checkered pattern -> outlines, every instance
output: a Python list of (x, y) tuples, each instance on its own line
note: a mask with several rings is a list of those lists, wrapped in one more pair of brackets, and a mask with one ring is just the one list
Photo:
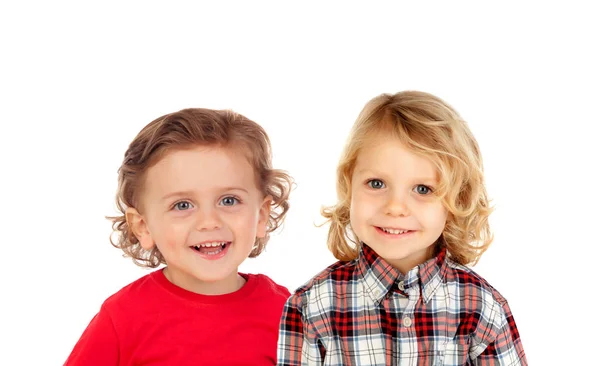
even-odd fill
[(285, 305), (280, 326), (278, 350), (278, 365), (431, 365), (528, 365), (516, 325), (506, 300), (490, 285), (470, 269), (448, 259), (444, 250), (435, 258), (413, 269), (405, 276), (382, 259), (365, 244), (357, 260), (333, 264), (295, 292)]

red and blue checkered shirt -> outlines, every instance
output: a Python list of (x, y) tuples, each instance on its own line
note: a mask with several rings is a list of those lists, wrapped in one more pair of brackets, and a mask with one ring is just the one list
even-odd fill
[(364, 244), (358, 259), (348, 262), (336, 262), (296, 291), (285, 305), (280, 326), (278, 350), (278, 365), (507, 365), (528, 365), (516, 325), (507, 302), (499, 292), (469, 268), (453, 262), (443, 250), (434, 258), (414, 268), (404, 276)]

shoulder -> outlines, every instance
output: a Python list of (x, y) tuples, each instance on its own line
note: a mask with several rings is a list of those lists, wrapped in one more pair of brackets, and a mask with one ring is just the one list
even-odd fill
[(458, 264), (448, 259), (448, 271), (446, 277), (446, 283), (450, 286), (455, 286), (465, 300), (478, 300), (484, 304), (493, 307), (504, 307), (508, 304), (506, 298), (484, 278), (471, 268), (463, 265)]
[[(506, 298), (486, 280), (471, 268), (453, 263), (451, 263), (447, 281), (450, 291), (455, 290), (454, 296), (461, 316), (461, 323), (466, 327), (462, 330), (471, 334), (472, 342), (472, 349), (476, 349), (479, 354), (488, 348), (490, 343), (498, 341), (494, 346), (505, 348), (514, 344), (521, 349), (520, 336), (509, 305)], [(519, 354), (519, 358), (524, 357)]]
[(119, 290), (107, 298), (102, 305), (102, 309), (110, 313), (121, 312), (129, 308), (135, 308), (141, 302), (151, 296), (158, 288), (155, 283), (154, 278), (160, 273), (160, 269), (145, 275), (123, 287)]
[(261, 294), (268, 294), (273, 297), (286, 299), (291, 295), (288, 289), (272, 280), (271, 278), (266, 275), (262, 274), (246, 274), (250, 280), (256, 281), (256, 286)]
[(247, 295), (235, 302), (240, 306), (244, 307), (246, 310), (255, 311), (261, 314), (264, 319), (269, 319), (278, 324), (284, 306), (290, 295), (289, 289), (277, 283), (267, 276), (263, 274), (246, 274), (248, 283), (251, 281), (253, 282), (251, 291), (246, 293)]
[(300, 303), (305, 306), (308, 303), (317, 298), (322, 299), (333, 297), (337, 293), (341, 292), (344, 284), (356, 279), (357, 271), (357, 260), (351, 261), (339, 261), (329, 266), (320, 272), (294, 291), (292, 297), (297, 299), (296, 303)]

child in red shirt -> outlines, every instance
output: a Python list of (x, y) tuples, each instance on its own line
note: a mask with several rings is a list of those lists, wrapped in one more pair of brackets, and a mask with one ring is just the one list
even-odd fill
[(187, 109), (160, 117), (143, 128), (126, 151), (119, 173), (118, 207), (123, 215), (112, 218), (117, 239), (112, 245), (121, 249), (139, 265), (154, 268), (162, 264), (167, 266), (143, 277), (123, 288), (105, 301), (75, 346), (64, 365), (275, 365), (279, 318), (290, 292), (264, 275), (238, 273), (238, 267), (246, 258), (258, 256), (266, 246), (270, 233), (280, 226), (289, 207), (288, 198), (293, 179), (285, 173), (272, 168), (270, 141), (263, 127), (235, 112), (203, 109)]

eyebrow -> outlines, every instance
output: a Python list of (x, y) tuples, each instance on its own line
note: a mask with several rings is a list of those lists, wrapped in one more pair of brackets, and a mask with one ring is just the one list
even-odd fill
[[(162, 200), (167, 200), (174, 197), (180, 197), (191, 196), (195, 193), (192, 191), (176, 191), (178, 192), (173, 192), (163, 196)], [(245, 189), (240, 187), (225, 187), (221, 189), (218, 190), (225, 191), (236, 191), (234, 190), (241, 191), (247, 193), (249, 192)]]
[(162, 200), (167, 200), (174, 197), (191, 196), (193, 192), (189, 191), (176, 191), (178, 192), (173, 192), (166, 195), (162, 197)]
[[(376, 172), (367, 168), (362, 169), (356, 171), (357, 174), (371, 175), (371, 176), (378, 177), (384, 175)], [(434, 177), (428, 176), (426, 177), (419, 177), (413, 178), (414, 181), (418, 181), (437, 184), (438, 180)]]

